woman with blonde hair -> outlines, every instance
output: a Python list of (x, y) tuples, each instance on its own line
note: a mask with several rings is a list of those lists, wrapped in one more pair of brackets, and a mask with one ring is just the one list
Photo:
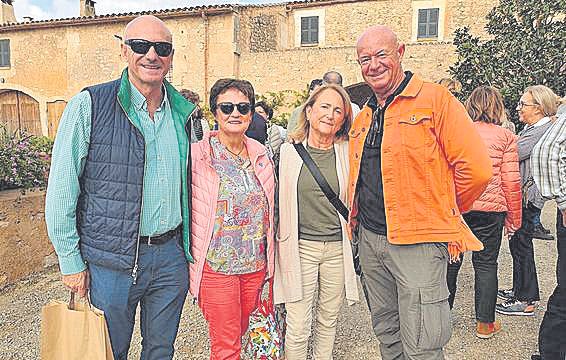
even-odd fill
[[(307, 359), (307, 347), (313, 316), (313, 302), (316, 292), (318, 296), (313, 352), (314, 359), (331, 359), (336, 330), (337, 319), (344, 295), (350, 305), (359, 300), (350, 242), (346, 232), (347, 222), (337, 202), (331, 203), (319, 184), (322, 179), (342, 203), (346, 203), (348, 175), (348, 132), (353, 118), (349, 97), (341, 86), (326, 84), (315, 90), (301, 109), (297, 126), (290, 136), (295, 144), (287, 143), (281, 145), (280, 174), (286, 174), (281, 179), (279, 190), (279, 233), (276, 239), (276, 248), (274, 296), (275, 303), (285, 303), (287, 327), (285, 343), (285, 351), (288, 360)], [(318, 175), (311, 173), (308, 163), (319, 171)]]
[(506, 301), (496, 305), (496, 311), (501, 314), (510, 315), (533, 316), (536, 308), (536, 302), (540, 300), (538, 280), (534, 258), (533, 239), (536, 218), (539, 217), (545, 201), (533, 180), (531, 172), (531, 154), (535, 145), (551, 126), (551, 117), (557, 113), (558, 97), (551, 89), (543, 85), (537, 85), (526, 88), (517, 105), (519, 120), (527, 126), (519, 133), (518, 142), (519, 166), (520, 170), (522, 195), (522, 226), (510, 239), (509, 246), (513, 261), (513, 289), (498, 290), (498, 297)]
[[(502, 328), (499, 322), (494, 319), (498, 285), (497, 274), (497, 263), (504, 226), (508, 234), (519, 230), (521, 223), (521, 209), (520, 178), (516, 137), (510, 131), (499, 126), (505, 117), (504, 105), (499, 91), (489, 86), (480, 86), (473, 91), (465, 103), (466, 108), (487, 148), (493, 164), (493, 174), (484, 193), (474, 202), (471, 211), (463, 214), (463, 218), (474, 234), (484, 245), (484, 250), (473, 252), (472, 259), (475, 275), (475, 293), (476, 335), (481, 338), (490, 338)], [(450, 292), (449, 305), (453, 306), (456, 289), (457, 277), (463, 258), (462, 254), (459, 262), (453, 262), (448, 265), (447, 278)]]

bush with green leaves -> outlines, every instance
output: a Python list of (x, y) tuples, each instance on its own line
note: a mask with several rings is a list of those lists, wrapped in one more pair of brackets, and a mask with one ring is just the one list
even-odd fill
[[(276, 115), (271, 119), (271, 123), (286, 127), (290, 116), (290, 111), (304, 103), (308, 97), (308, 88), (301, 91), (293, 90), (284, 90), (277, 92), (269, 92), (262, 94), (256, 96), (256, 101), (263, 101), (271, 107)], [(289, 110), (287, 111), (280, 111), (282, 110)]]
[(488, 15), (486, 29), (488, 36), (485, 40), (471, 34), (468, 28), (459, 29), (455, 32), (454, 43), (458, 57), (457, 61), (450, 69), (450, 73), (462, 83), (462, 101), (478, 86), (485, 85), (494, 86), (500, 90), (505, 100), (505, 104), (511, 115), (512, 121), (517, 122), (516, 105), (526, 87), (539, 84), (546, 85), (560, 96), (564, 96), (566, 91), (566, 0), (500, 0), (499, 4)]
[(23, 190), (34, 188), (44, 188), (47, 183), (53, 141), (46, 137), (40, 137), (18, 132), (10, 132), (4, 126), (0, 125), (0, 190), (12, 189), (19, 188)]

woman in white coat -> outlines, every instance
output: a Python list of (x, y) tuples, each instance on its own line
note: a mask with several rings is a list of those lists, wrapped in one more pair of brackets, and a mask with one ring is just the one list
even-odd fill
[[(287, 329), (285, 343), (285, 351), (288, 360), (303, 360), (307, 358), (307, 346), (311, 330), (314, 296), (318, 293), (313, 352), (313, 359), (331, 359), (336, 330), (337, 317), (345, 296), (350, 305), (358, 300), (357, 282), (353, 264), (351, 244), (348, 238), (346, 221), (328, 200), (298, 153), (293, 144), (288, 143), (281, 145), (279, 203), (280, 224), (276, 245), (274, 288), (274, 303), (284, 303), (287, 311)], [(348, 173), (348, 133), (352, 119), (349, 97), (343, 88), (335, 85), (324, 85), (313, 92), (302, 108), (296, 129), (290, 136), (295, 144), (302, 143), (333, 191), (346, 204)]]

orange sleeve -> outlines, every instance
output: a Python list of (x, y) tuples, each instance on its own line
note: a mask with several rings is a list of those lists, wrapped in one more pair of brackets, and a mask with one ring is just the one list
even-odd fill
[(492, 164), (486, 146), (475, 128), (464, 107), (454, 96), (444, 89), (435, 88), (435, 90), (441, 92), (437, 98), (440, 108), (433, 114), (439, 143), (443, 149), (447, 160), (453, 171), (457, 204), (461, 214), (471, 209), (474, 201), (482, 194), (493, 174)]

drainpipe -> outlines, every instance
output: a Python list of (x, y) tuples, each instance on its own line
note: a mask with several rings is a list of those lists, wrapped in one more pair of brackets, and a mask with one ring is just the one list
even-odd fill
[(207, 102), (208, 100), (209, 85), (208, 76), (209, 48), (209, 21), (205, 11), (203, 9), (201, 16), (203, 20), (204, 30), (204, 101)]

